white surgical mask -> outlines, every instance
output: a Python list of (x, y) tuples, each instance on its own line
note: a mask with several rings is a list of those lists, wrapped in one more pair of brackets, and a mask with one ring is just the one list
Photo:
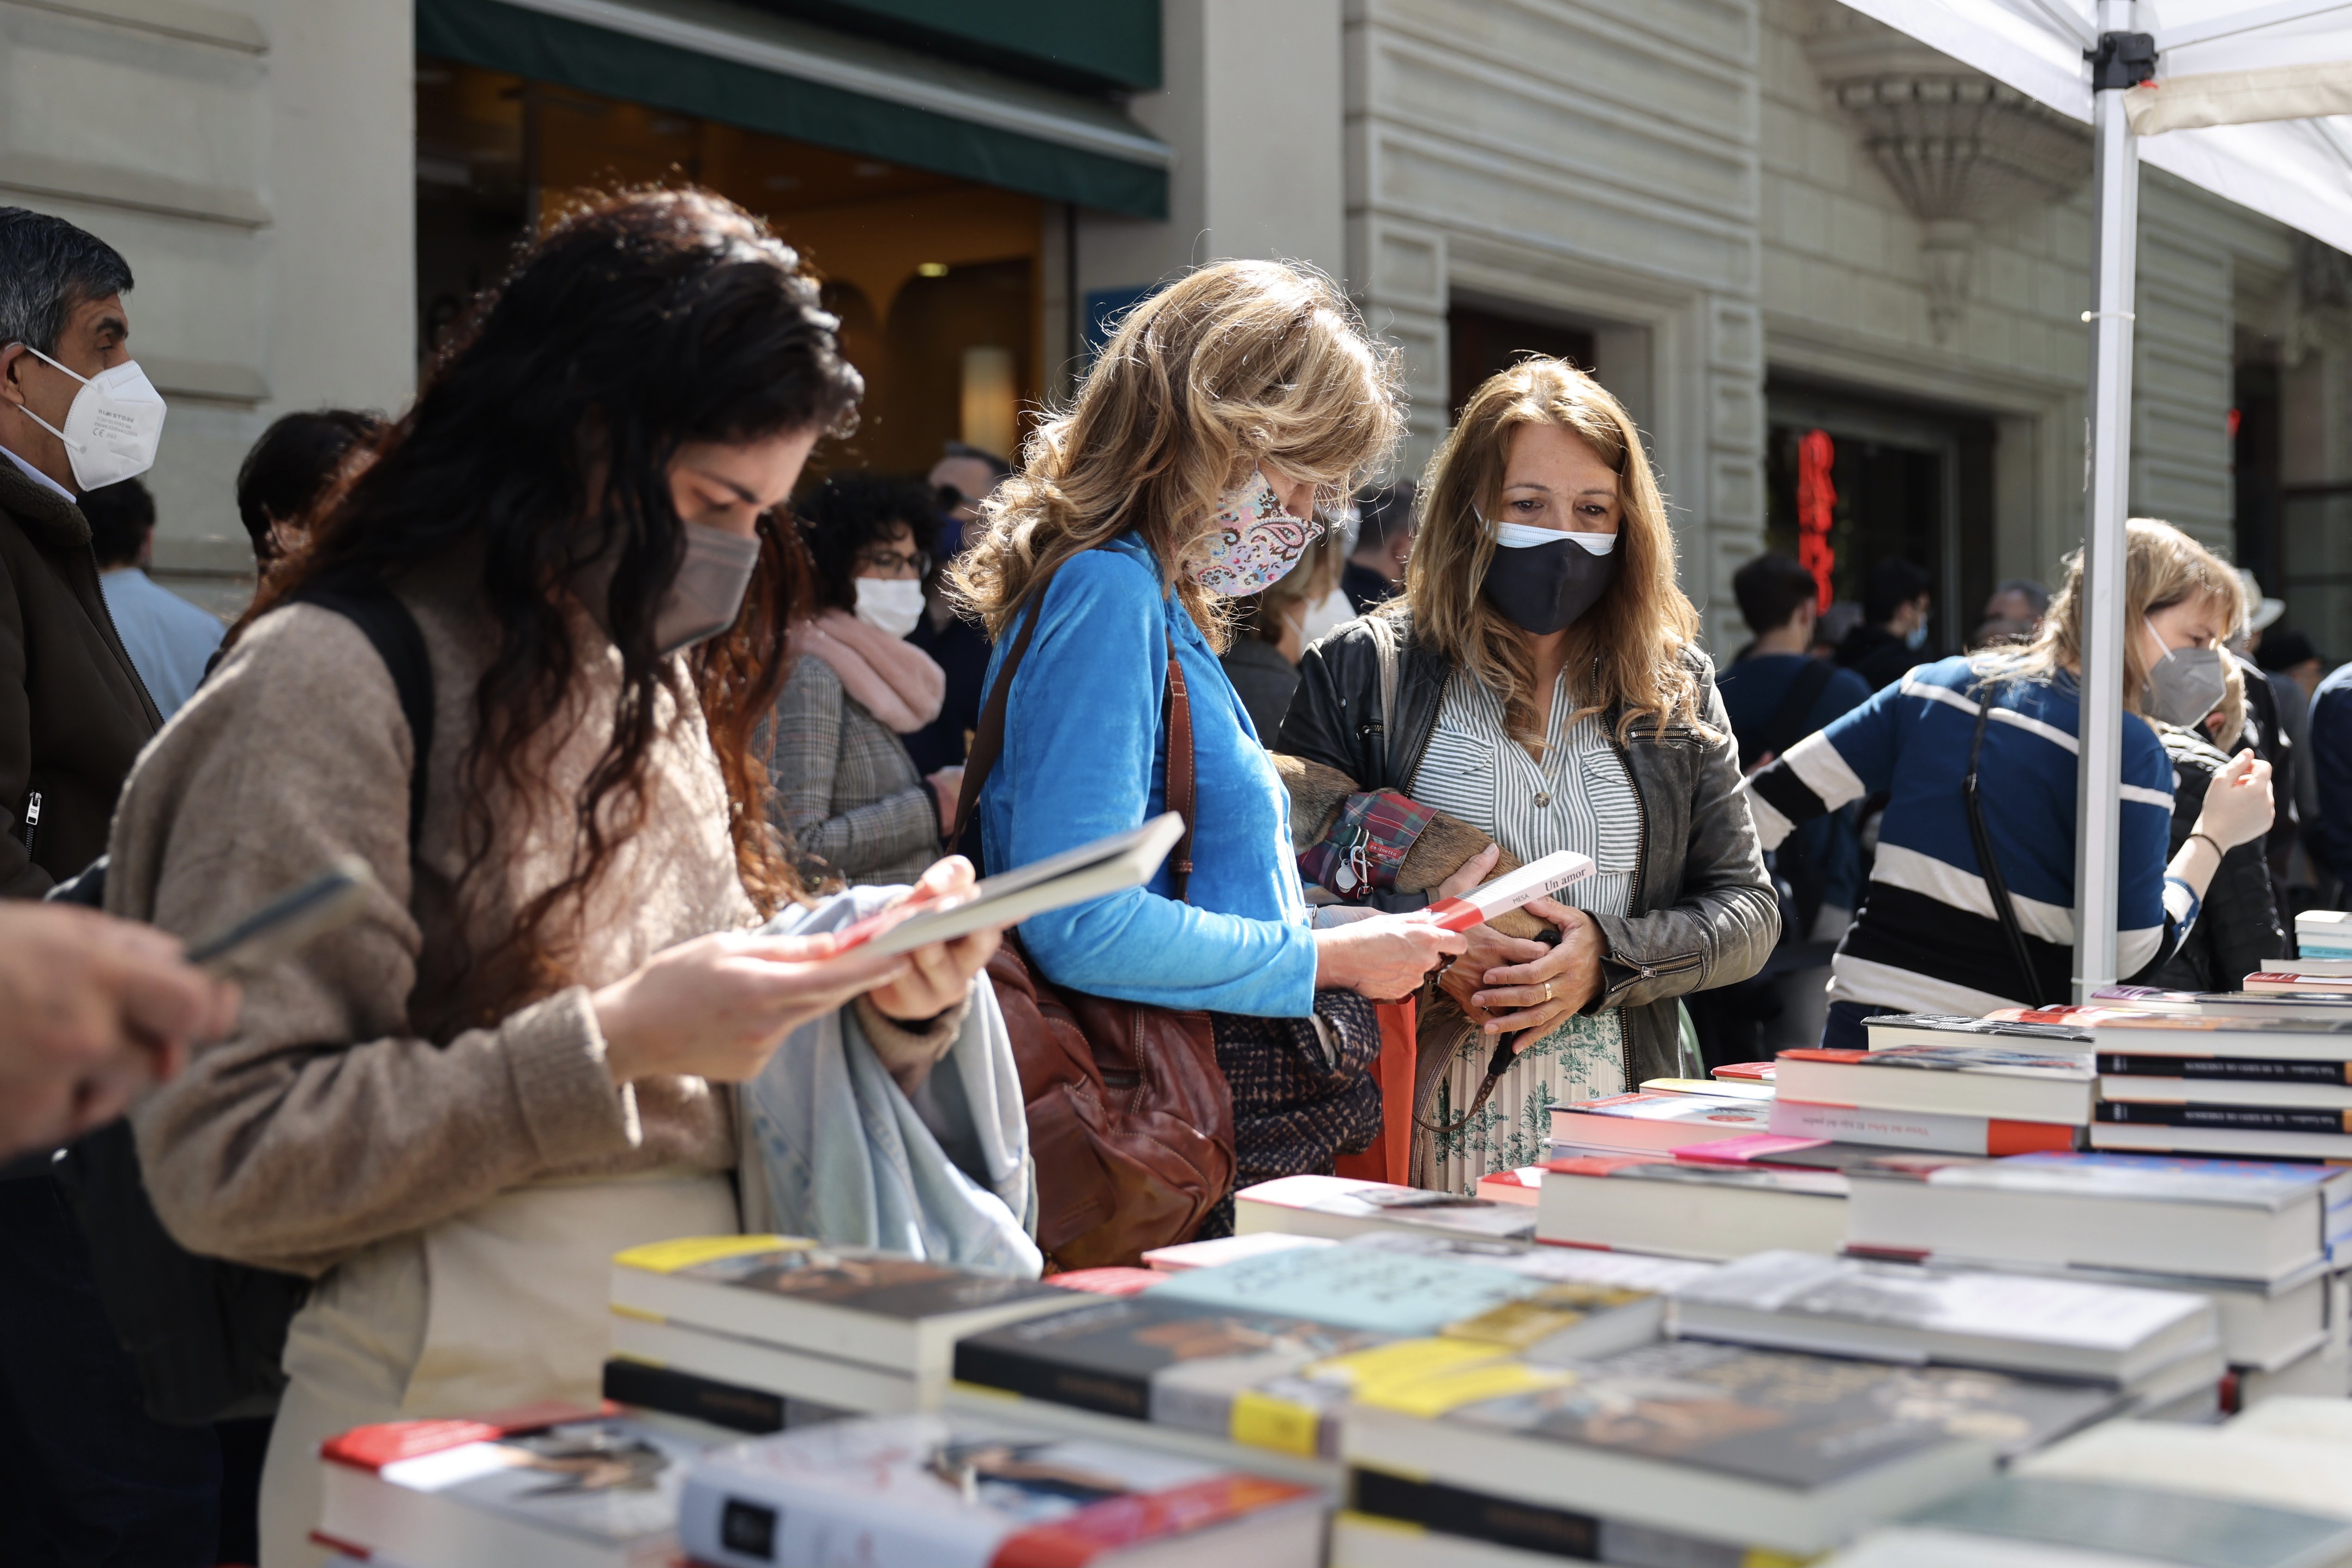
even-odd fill
[(27, 351), (82, 383), (68, 411), (63, 430), (47, 423), (26, 407), (23, 412), (64, 444), (78, 487), (84, 492), (139, 476), (152, 466), (165, 415), (164, 402), (135, 361), (129, 361), (85, 379), (27, 343)]
[(1558, 542), (1563, 539), (1572, 541), (1592, 555), (1602, 556), (1613, 553), (1620, 535), (1612, 533), (1567, 531), (1507, 522), (1494, 525), (1497, 547), (1505, 549), (1528, 549)]
[(761, 538), (686, 521), (686, 549), (678, 570), (656, 612), (653, 632), (658, 656), (666, 658), (730, 629), (737, 619), (761, 548)]
[(921, 581), (916, 579), (884, 579), (862, 577), (856, 580), (856, 617), (896, 638), (903, 638), (914, 630), (923, 615), (926, 602)]

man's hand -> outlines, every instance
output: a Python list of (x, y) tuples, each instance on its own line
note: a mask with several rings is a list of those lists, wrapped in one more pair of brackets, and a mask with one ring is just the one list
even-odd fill
[(118, 1115), (140, 1090), (177, 1074), (192, 1045), (223, 1036), (233, 1023), (240, 998), (236, 988), (184, 962), (180, 941), (156, 929), (71, 905), (0, 902), (0, 1155), (59, 1145)]

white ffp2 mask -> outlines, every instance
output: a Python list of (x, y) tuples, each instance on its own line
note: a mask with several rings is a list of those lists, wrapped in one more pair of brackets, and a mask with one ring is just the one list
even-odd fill
[(128, 361), (87, 379), (27, 343), (27, 351), (82, 383), (68, 411), (63, 430), (48, 424), (27, 408), (23, 412), (65, 444), (70, 467), (79, 490), (88, 491), (139, 476), (152, 466), (165, 415), (163, 400), (135, 361)]

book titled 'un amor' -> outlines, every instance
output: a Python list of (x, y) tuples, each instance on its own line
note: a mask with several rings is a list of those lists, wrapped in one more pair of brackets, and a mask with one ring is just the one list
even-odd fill
[(813, 1568), (1110, 1568), (1148, 1563), (1153, 1568), (1314, 1568), (1320, 1553), (1324, 1500), (1309, 1489), (1120, 1445), (1056, 1437), (972, 1418), (908, 1416), (830, 1423), (715, 1452), (690, 1468), (680, 1506), (681, 1542), (695, 1562), (730, 1568), (801, 1564)]

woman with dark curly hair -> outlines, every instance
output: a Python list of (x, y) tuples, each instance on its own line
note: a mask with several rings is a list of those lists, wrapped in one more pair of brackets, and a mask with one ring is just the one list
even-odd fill
[[(249, 980), (237, 1028), (134, 1113), (140, 1155), (162, 1220), (190, 1249), (315, 1280), (286, 1342), (284, 1392), (262, 1487), (265, 1568), (314, 1562), (319, 1441), (359, 1423), (458, 1415), (551, 1397), (594, 1401), (606, 1347), (609, 1258), (632, 1244), (738, 1229), (734, 1095), (793, 1029), (843, 1009), (894, 1074), (917, 1081), (953, 1040), (990, 936), (894, 959), (834, 952), (833, 937), (753, 936), (759, 919), (801, 898), (765, 816), (763, 772), (748, 742), (780, 685), (795, 558), (776, 517), (814, 443), (849, 423), (861, 387), (796, 256), (740, 209), (699, 192), (645, 192), (605, 197), (558, 223), (522, 256), (353, 482), (263, 591), (216, 672), (133, 772), (112, 831), (109, 907), (184, 936), (253, 906), (347, 854), (364, 858), (382, 884), (362, 918)], [(425, 636), (434, 690), (431, 728), (406, 722), (384, 659), (325, 595), (404, 609)], [(971, 868), (948, 862), (930, 884), (964, 886)]]
[(914, 482), (855, 470), (832, 476), (795, 507), (798, 530), (814, 566), (814, 614), (796, 622), (792, 632), (793, 671), (776, 706), (767, 768), (776, 790), (770, 814), (813, 871), (835, 873), (853, 885), (911, 883), (938, 855), (943, 819), (950, 821), (961, 769), (946, 769), (929, 783), (918, 772), (903, 739), (930, 722), (941, 709), (946, 676), (930, 655), (904, 639), (925, 612), (923, 586), (939, 526), (930, 493)]

